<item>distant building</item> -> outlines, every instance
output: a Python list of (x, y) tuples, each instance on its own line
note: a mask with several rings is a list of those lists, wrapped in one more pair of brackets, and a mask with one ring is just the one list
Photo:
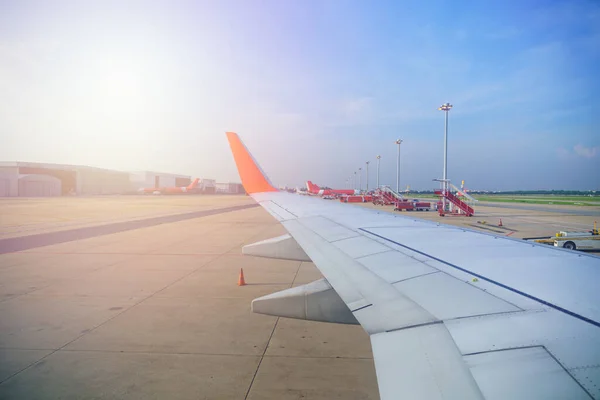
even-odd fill
[(43, 163), (19, 162), (0, 162), (0, 197), (15, 196), (52, 196), (72, 194), (82, 194), (87, 195), (124, 193), (131, 190), (131, 185), (128, 173), (124, 172), (84, 166)]
[(245, 193), (245, 191), (242, 184), (238, 183), (216, 183), (216, 193), (229, 194), (241, 194)]
[[(85, 166), (61, 164), (22, 162), (0, 162), (0, 197), (18, 197), (77, 195), (103, 195), (137, 193), (140, 188), (187, 187), (191, 182), (191, 176), (187, 175), (149, 171), (127, 172)], [(216, 192), (216, 184), (214, 179), (201, 179), (199, 185), (190, 193), (205, 193), (210, 194)]]
[(213, 179), (201, 179), (199, 187), (199, 193), (210, 194), (215, 194), (216, 192), (216, 181)]
[(187, 175), (164, 173), (148, 171), (141, 171), (137, 172), (130, 172), (129, 177), (133, 191), (142, 188), (149, 188), (153, 187), (157, 188), (164, 187), (181, 187), (188, 186), (191, 182), (191, 176)]

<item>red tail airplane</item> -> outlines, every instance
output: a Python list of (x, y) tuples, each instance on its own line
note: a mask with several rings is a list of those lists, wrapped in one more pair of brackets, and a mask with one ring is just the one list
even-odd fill
[(318, 186), (310, 181), (307, 181), (307, 188), (308, 192), (312, 194), (322, 195), (333, 195), (337, 194), (342, 195), (351, 195), (360, 194), (358, 190), (350, 189), (322, 189)]
[(151, 188), (143, 188), (139, 189), (139, 192), (145, 194), (178, 194), (185, 193), (195, 188), (198, 184), (200, 179), (196, 178), (191, 184), (186, 187), (173, 187)]

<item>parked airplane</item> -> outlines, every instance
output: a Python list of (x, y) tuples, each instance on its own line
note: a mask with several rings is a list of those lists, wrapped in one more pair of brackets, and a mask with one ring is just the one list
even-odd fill
[(337, 194), (350, 195), (360, 194), (359, 190), (349, 189), (322, 189), (318, 186), (310, 181), (307, 181), (307, 189), (309, 193), (313, 194), (317, 194), (322, 196), (325, 195), (333, 195)]
[(296, 194), (303, 195), (311, 195), (311, 193), (303, 188), (298, 188), (297, 186), (296, 190)]
[(236, 134), (229, 132), (227, 136), (245, 191), (289, 231), (286, 235), (243, 246), (243, 254), (254, 256), (313, 262), (323, 275), (323, 279), (261, 297), (252, 302), (252, 312), (283, 317), (348, 324), (360, 324), (370, 336), (381, 399), (567, 399), (600, 398), (600, 289), (600, 257), (414, 218), (279, 192), (272, 185)]
[(186, 187), (173, 187), (151, 188), (140, 188), (138, 193), (149, 194), (179, 194), (186, 193), (191, 190), (197, 187), (200, 179), (196, 178), (191, 184)]

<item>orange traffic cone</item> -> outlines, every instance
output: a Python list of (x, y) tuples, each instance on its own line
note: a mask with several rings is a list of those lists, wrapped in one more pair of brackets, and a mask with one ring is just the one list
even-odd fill
[(238, 283), (238, 286), (242, 286), (246, 285), (246, 283), (244, 277), (243, 269), (241, 267), (240, 271)]
[(498, 226), (501, 227), (503, 226), (502, 220), (500, 218)]

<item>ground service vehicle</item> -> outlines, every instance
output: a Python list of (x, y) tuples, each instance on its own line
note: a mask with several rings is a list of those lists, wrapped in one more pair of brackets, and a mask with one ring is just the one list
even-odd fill
[(595, 228), (592, 232), (573, 232), (563, 231), (559, 232), (555, 238), (553, 238), (553, 243), (555, 247), (561, 247), (574, 250), (600, 250), (600, 236)]

